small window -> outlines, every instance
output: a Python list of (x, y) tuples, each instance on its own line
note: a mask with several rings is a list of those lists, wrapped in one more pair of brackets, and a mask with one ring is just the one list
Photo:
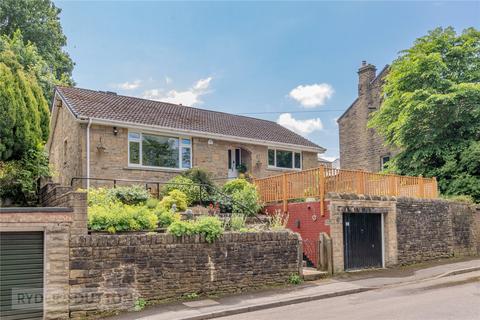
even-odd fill
[(268, 151), (268, 165), (271, 166), (275, 166), (275, 151), (276, 150), (270, 149)]
[(390, 156), (383, 156), (381, 159), (381, 169), (383, 170), (387, 168), (387, 164), (390, 160)]

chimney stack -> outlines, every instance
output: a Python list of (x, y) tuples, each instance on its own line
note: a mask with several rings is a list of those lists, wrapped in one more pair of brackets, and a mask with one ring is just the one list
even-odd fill
[(358, 71), (359, 77), (358, 89), (358, 93), (359, 97), (369, 93), (370, 87), (371, 82), (375, 79), (376, 75), (376, 68), (375, 66), (371, 64), (366, 64), (368, 63), (364, 60), (363, 59), (361, 66)]

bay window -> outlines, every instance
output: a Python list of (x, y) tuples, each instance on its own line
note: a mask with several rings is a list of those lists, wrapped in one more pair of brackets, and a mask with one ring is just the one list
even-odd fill
[(129, 132), (128, 137), (128, 153), (129, 165), (136, 166), (181, 169), (186, 169), (191, 168), (191, 139), (187, 138), (165, 136), (147, 133), (135, 132)]
[(302, 169), (302, 154), (299, 152), (290, 151), (286, 150), (274, 149), (268, 149), (268, 165), (269, 167), (285, 169)]

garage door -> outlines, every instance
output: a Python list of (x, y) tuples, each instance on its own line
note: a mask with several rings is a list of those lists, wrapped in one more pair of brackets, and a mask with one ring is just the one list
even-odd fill
[(343, 217), (344, 241), (344, 252), (345, 270), (382, 267), (382, 242), (381, 237), (382, 233), (381, 220), (381, 214), (359, 213), (344, 213)]
[(30, 319), (43, 319), (43, 292), (44, 248), (44, 241), (43, 232), (0, 232), (0, 319), (5, 320)]

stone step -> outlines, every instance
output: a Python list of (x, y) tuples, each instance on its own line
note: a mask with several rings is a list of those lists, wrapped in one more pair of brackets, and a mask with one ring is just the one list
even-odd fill
[(313, 281), (328, 277), (328, 272), (322, 271), (316, 270), (318, 269), (308, 267), (304, 267), (303, 270), (303, 280), (306, 281)]

